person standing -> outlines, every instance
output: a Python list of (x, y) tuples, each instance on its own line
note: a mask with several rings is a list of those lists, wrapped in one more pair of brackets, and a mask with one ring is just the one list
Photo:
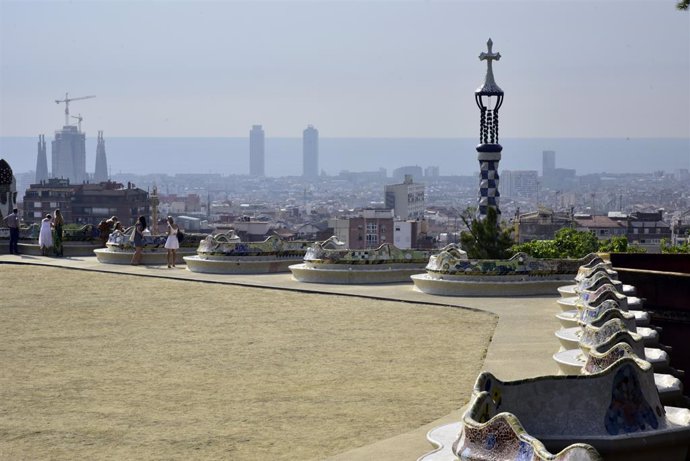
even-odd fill
[(54, 235), (53, 242), (55, 255), (59, 257), (63, 257), (63, 232), (64, 220), (61, 211), (57, 208), (54, 213), (54, 219), (53, 223)]
[(12, 213), (5, 217), (3, 221), (9, 227), (10, 233), (9, 250), (10, 254), (19, 255), (18, 247), (19, 233), (19, 222), (18, 209), (14, 208)]
[(98, 231), (99, 235), (100, 245), (103, 248), (105, 248), (114, 224), (111, 219), (106, 220), (101, 220), (98, 226)]
[(146, 220), (144, 216), (140, 216), (135, 226), (133, 236), (133, 243), (135, 248), (135, 252), (131, 261), (131, 265), (139, 265), (141, 262), (144, 243), (144, 238), (143, 234), (147, 226)]
[(48, 255), (48, 251), (53, 245), (52, 230), (53, 220), (51, 215), (47, 214), (45, 218), (42, 220), (39, 235), (38, 242), (41, 249), (41, 254), (44, 256)]
[(167, 216), (167, 233), (168, 235), (164, 246), (167, 250), (167, 256), (168, 268), (175, 267), (176, 257), (176, 252), (179, 248), (179, 244), (178, 235), (179, 226), (174, 223), (174, 220), (171, 216)]

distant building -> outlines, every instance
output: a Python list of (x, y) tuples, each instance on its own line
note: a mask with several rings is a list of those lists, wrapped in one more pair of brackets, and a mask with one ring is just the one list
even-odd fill
[(501, 176), (501, 180), (499, 184), (500, 194), (506, 197), (536, 199), (539, 189), (538, 172), (535, 170), (504, 170)]
[(361, 182), (382, 181), (387, 178), (387, 172), (385, 168), (380, 168), (376, 171), (352, 172), (348, 170), (343, 170), (339, 172), (338, 179), (359, 183)]
[(641, 246), (651, 253), (659, 252), (662, 238), (670, 241), (672, 233), (670, 225), (663, 220), (663, 209), (655, 212), (635, 212), (628, 214), (617, 212), (610, 212), (607, 216), (599, 215), (575, 214), (576, 229), (581, 230), (586, 230), (593, 233), (601, 240), (625, 236), (630, 244)]
[(243, 216), (233, 222), (233, 228), (242, 241), (262, 241), (267, 238), (273, 226), (270, 220), (255, 220), (248, 216)]
[(67, 125), (61, 130), (55, 132), (55, 138), (52, 142), (52, 172), (51, 176), (55, 178), (69, 179), (72, 184), (80, 184), (88, 179), (86, 168), (85, 134), (79, 131), (76, 126)]
[(106, 182), (108, 179), (108, 173), (107, 160), (105, 148), (105, 142), (103, 136), (103, 131), (99, 131), (98, 136), (96, 156), (94, 178), (94, 182), (100, 183), (101, 182)]
[(254, 125), (250, 131), (250, 169), (249, 174), (253, 176), (265, 176), (265, 150), (264, 152), (265, 138), (264, 131), (261, 125)]
[(150, 208), (148, 192), (128, 183), (126, 187), (120, 183), (108, 181), (95, 184), (81, 184), (75, 186), (71, 204), (72, 222), (78, 224), (92, 224), (96, 225), (102, 220), (116, 215), (124, 226), (133, 225), (139, 216), (145, 216), (150, 224)]
[(615, 220), (608, 216), (583, 214), (575, 214), (574, 217), (576, 225), (576, 230), (583, 231), (588, 231), (592, 233), (600, 240), (606, 240), (615, 237), (621, 237), (626, 235), (626, 223), (621, 220)]
[(413, 179), (411, 175), (406, 175), (402, 184), (385, 185), (385, 207), (393, 210), (395, 216), (402, 220), (413, 219), (420, 219), (424, 217), (425, 205), (425, 184), (413, 183)]
[(159, 196), (161, 211), (169, 214), (178, 215), (186, 213), (197, 213), (201, 212), (201, 196), (195, 193), (190, 193), (186, 195), (168, 194), (163, 194)]
[(412, 221), (394, 221), (394, 244), (397, 248), (404, 249), (428, 249), (433, 248), (434, 243), (434, 239), (428, 236), (428, 223), (424, 220), (416, 220)]
[(44, 135), (39, 135), (38, 147), (37, 160), (35, 182), (39, 183), (46, 180), (50, 177), (48, 169), (47, 160), (46, 148), (45, 137)]
[(542, 154), (542, 176), (544, 177), (551, 176), (556, 167), (555, 155), (556, 155), (555, 151), (545, 150)]
[(393, 170), (392, 175), (392, 179), (399, 181), (403, 181), (405, 177), (409, 175), (413, 177), (420, 178), (423, 176), (423, 169), (419, 166), (403, 166)]
[(681, 168), (674, 171), (674, 178), (678, 181), (682, 181), (682, 182), (690, 180), (690, 173), (688, 169), (686, 168)]
[(555, 151), (543, 151), (542, 166), (542, 184), (546, 187), (561, 189), (574, 185), (576, 173), (575, 169), (556, 168), (556, 158)]
[(327, 221), (319, 222), (318, 223), (310, 222), (302, 224), (295, 229), (295, 237), (299, 240), (318, 241), (322, 241), (327, 239), (333, 235), (332, 230), (328, 226)]
[(303, 177), (308, 178), (316, 178), (318, 174), (319, 134), (317, 130), (310, 124), (303, 132)]
[(147, 192), (130, 184), (125, 188), (122, 184), (114, 182), (104, 182), (97, 184), (84, 184), (72, 185), (68, 179), (51, 178), (47, 181), (30, 185), (24, 196), (24, 219), (28, 224), (39, 223), (46, 214), (53, 214), (56, 209), (60, 209), (67, 224), (97, 224), (102, 220), (116, 215), (125, 226), (132, 224), (141, 215), (148, 217), (150, 210)]
[(427, 178), (438, 178), (440, 175), (440, 170), (438, 166), (429, 166), (424, 169), (424, 177)]
[(517, 217), (517, 235), (515, 235), (516, 240), (520, 243), (528, 242), (534, 240), (552, 240), (559, 229), (573, 226), (573, 218), (569, 212), (555, 212), (551, 209), (541, 208), (538, 211), (522, 214)]
[(202, 219), (197, 217), (181, 215), (177, 216), (175, 220), (178, 225), (179, 226), (186, 231), (191, 232), (199, 232), (204, 228), (208, 227), (208, 221)]
[(394, 243), (394, 222), (392, 210), (384, 209), (364, 209), (358, 217), (340, 218), (329, 220), (329, 227), (333, 228), (333, 234), (349, 248), (354, 249), (375, 248), (384, 243)]
[(71, 207), (71, 200), (74, 192), (74, 188), (70, 183), (69, 179), (52, 178), (45, 181), (30, 185), (23, 198), (24, 216), (24, 220), (27, 224), (38, 223), (49, 213), (52, 215), (56, 209), (60, 209), (66, 223), (73, 222)]
[(614, 218), (626, 226), (626, 236), (629, 243), (639, 245), (651, 252), (659, 252), (662, 238), (670, 242), (671, 238), (671, 226), (663, 218), (663, 210), (659, 210), (654, 212), (633, 212), (627, 216), (621, 213), (615, 213)]

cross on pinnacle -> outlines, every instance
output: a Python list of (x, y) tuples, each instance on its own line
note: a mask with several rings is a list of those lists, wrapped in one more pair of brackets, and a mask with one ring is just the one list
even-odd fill
[(492, 61), (494, 60), (499, 61), (501, 56), (500, 53), (493, 53), (492, 50), (493, 43), (490, 37), (487, 43), (488, 52), (483, 52), (478, 56), (481, 61), (487, 60), (487, 71), (485, 79), (485, 83), (481, 89), (488, 92), (502, 92), (501, 90), (495, 82), (492, 67)]

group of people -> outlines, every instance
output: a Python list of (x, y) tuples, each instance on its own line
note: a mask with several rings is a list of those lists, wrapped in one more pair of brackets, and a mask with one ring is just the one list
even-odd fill
[[(64, 220), (60, 210), (56, 209), (53, 215), (48, 214), (42, 219), (39, 234), (38, 242), (42, 255), (46, 256), (50, 254), (51, 248), (54, 256), (63, 257), (63, 232)], [(167, 260), (168, 268), (175, 267), (177, 254), (180, 244), (181, 231), (172, 217), (167, 216), (167, 238), (164, 246), (167, 251)], [(141, 263), (145, 234), (150, 234), (147, 228), (147, 224), (145, 216), (140, 216), (135, 225), (130, 240), (135, 248), (135, 252), (131, 261), (131, 265), (137, 265)], [(2, 219), (10, 231), (10, 241), (9, 250), (11, 254), (19, 255), (18, 245), (20, 221), (17, 208), (14, 208), (12, 213)], [(99, 237), (104, 247), (112, 231), (126, 232), (116, 215), (106, 220), (100, 222), (98, 227)]]
[(53, 254), (59, 257), (63, 257), (63, 232), (64, 220), (60, 210), (56, 209), (53, 215), (47, 214), (42, 220), (39, 233), (39, 245), (42, 255), (48, 255), (52, 247)]
[[(48, 214), (42, 220), (40, 228), (38, 241), (43, 255), (48, 255), (51, 250), (51, 248), (55, 256), (63, 257), (63, 233), (64, 219), (59, 209), (55, 209), (54, 215)], [(12, 213), (5, 217), (3, 220), (10, 232), (9, 249), (10, 254), (20, 255), (18, 246), (20, 222), (18, 209), (14, 208)]]
[[(167, 251), (167, 262), (168, 268), (175, 267), (177, 252), (179, 248), (179, 241), (180, 231), (179, 227), (171, 216), (167, 216), (167, 238), (164, 246)], [(147, 229), (147, 223), (144, 216), (140, 216), (138, 219), (131, 237), (135, 250), (131, 263), (131, 265), (137, 265), (141, 264), (142, 255), (144, 244), (144, 236)]]

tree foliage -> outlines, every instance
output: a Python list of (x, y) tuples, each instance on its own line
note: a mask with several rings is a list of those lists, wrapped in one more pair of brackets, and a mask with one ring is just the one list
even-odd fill
[(680, 0), (676, 5), (677, 9), (680, 10), (688, 10), (690, 6), (690, 0)]
[(460, 237), (462, 248), (466, 251), (469, 258), (474, 259), (506, 259), (513, 255), (509, 248), (514, 244), (511, 235), (511, 230), (500, 228), (495, 209), (489, 208), (485, 220), (471, 219), (472, 212), (468, 209), (461, 217), (468, 230), (462, 232)]
[(610, 239), (604, 241), (599, 244), (599, 251), (609, 253), (623, 253), (627, 252), (628, 248), (628, 242), (627, 237), (623, 236), (624, 237), (613, 237)]
[(690, 254), (690, 242), (686, 240), (683, 244), (672, 245), (665, 239), (661, 239), (661, 250), (662, 254)]
[(627, 237), (623, 236), (624, 237), (613, 237), (610, 239), (603, 241), (599, 243), (599, 252), (610, 253), (644, 253), (647, 251), (645, 249), (637, 245), (632, 245), (628, 243)]
[(510, 249), (515, 252), (523, 252), (537, 258), (581, 258), (590, 253), (598, 252), (615, 253), (643, 253), (647, 250), (636, 245), (629, 245), (627, 237), (616, 237), (600, 242), (593, 233), (586, 231), (579, 231), (569, 228), (565, 228), (558, 231), (553, 240), (537, 240), (515, 245)]
[(581, 258), (598, 250), (599, 243), (595, 235), (590, 232), (584, 231), (580, 231), (570, 228), (564, 228), (557, 231), (553, 240), (537, 240), (515, 245), (510, 249), (515, 252), (523, 252), (537, 258)]

